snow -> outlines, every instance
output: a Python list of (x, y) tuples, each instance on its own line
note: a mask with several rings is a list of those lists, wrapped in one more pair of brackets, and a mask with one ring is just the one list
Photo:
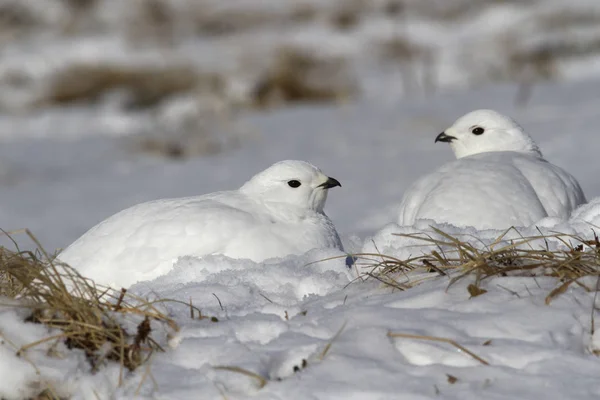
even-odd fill
[[(182, 328), (179, 346), (165, 357), (154, 360), (152, 370), (166, 398), (218, 397), (218, 387), (225, 388), (228, 398), (345, 398), (386, 398), (398, 396), (410, 398), (435, 398), (438, 390), (446, 398), (516, 397), (589, 398), (600, 393), (600, 387), (594, 376), (600, 369), (596, 358), (588, 353), (590, 318), (593, 294), (580, 289), (570, 290), (547, 307), (543, 300), (556, 283), (549, 279), (499, 278), (484, 286), (489, 293), (470, 299), (464, 282), (447, 289), (447, 280), (429, 281), (408, 291), (391, 293), (376, 283), (355, 283), (340, 291), (346, 281), (342, 262), (329, 262), (331, 270), (319, 271), (312, 266), (300, 273), (298, 261), (287, 259), (276, 265), (267, 266), (261, 275), (274, 279), (261, 282), (260, 291), (254, 291), (257, 280), (249, 277), (257, 273), (258, 266), (249, 265), (240, 273), (237, 261), (230, 261), (233, 271), (222, 271), (203, 281), (195, 271), (223, 263), (223, 259), (180, 263), (177, 271), (146, 285), (158, 295), (166, 295), (204, 305), (206, 315), (218, 315), (219, 323), (189, 321)], [(444, 337), (455, 340), (491, 364), (486, 366), (449, 345), (424, 341), (386, 337), (389, 331), (393, 332)], [(195, 383), (207, 391), (195, 392), (191, 387), (171, 392), (185, 377), (173, 381), (172, 365), (184, 366), (186, 371), (194, 371)], [(211, 369), (215, 365), (236, 366), (257, 373), (269, 381), (260, 391), (255, 379), (237, 373)], [(314, 294), (303, 298), (296, 293), (310, 275)], [(574, 364), (583, 366), (568, 383), (556, 377), (571, 375)], [(171, 311), (185, 322), (188, 311), (183, 309)], [(447, 383), (447, 374), (457, 377), (457, 384)], [(294, 366), (301, 366), (304, 358), (307, 366), (294, 374)], [(329, 342), (332, 346), (322, 360), (320, 356)], [(282, 288), (281, 280), (286, 274), (292, 276)], [(211, 293), (215, 293), (223, 305), (221, 310)], [(323, 287), (324, 282), (336, 282), (338, 286)], [(313, 253), (308, 260), (319, 258)], [(242, 277), (232, 279), (234, 273)]]
[(53, 340), (44, 342), (23, 352), (20, 356), (15, 353), (22, 347), (61, 333), (57, 330), (52, 331), (39, 324), (24, 322), (24, 318), (28, 315), (27, 310), (13, 300), (1, 296), (0, 301), (3, 306), (0, 310), (0, 372), (3, 378), (0, 387), (0, 397), (7, 399), (22, 399), (36, 396), (49, 385), (57, 396), (68, 396), (75, 392), (82, 398), (92, 398), (93, 394), (106, 398), (112, 392), (111, 385), (119, 380), (119, 365), (108, 365), (101, 376), (94, 377), (91, 373), (83, 351), (77, 350), (70, 350), (60, 341), (56, 346)]
[[(518, 232), (508, 232), (504, 240), (555, 232), (590, 237), (600, 222), (600, 186), (593, 162), (600, 153), (598, 101), (598, 57), (592, 45), (597, 37), (597, 1), (556, 1), (508, 3), (484, 2), (463, 14), (451, 15), (466, 1), (408, 1), (402, 27), (378, 13), (383, 2), (368, 2), (370, 8), (354, 30), (339, 31), (327, 22), (337, 3), (305, 1), (324, 10), (307, 28), (287, 19), (291, 12), (287, 1), (244, 1), (244, 7), (266, 11), (269, 16), (228, 35), (208, 35), (199, 40), (189, 37), (159, 49), (148, 44), (132, 43), (135, 24), (127, 25), (140, 2), (103, 0), (83, 33), (64, 34), (65, 2), (53, 1), (55, 7), (43, 13), (29, 0), (26, 5), (42, 23), (39, 34), (25, 35), (3, 47), (0, 62), (0, 228), (8, 230), (28, 227), (49, 251), (66, 246), (95, 224), (132, 205), (159, 198), (184, 197), (241, 187), (251, 172), (282, 159), (306, 159), (341, 181), (344, 186), (329, 196), (326, 209), (349, 252), (380, 253), (405, 259), (431, 249), (417, 239), (392, 234), (424, 233), (438, 238), (431, 225), (478, 246), (490, 245), (502, 233), (421, 221), (408, 228), (394, 224), (402, 195), (415, 180), (454, 158), (447, 147), (433, 143), (437, 134), (463, 113), (485, 106), (514, 117), (537, 142), (546, 158), (576, 177), (591, 203), (576, 210), (570, 220), (547, 218)], [(193, 305), (218, 321), (190, 319), (188, 306), (167, 303), (162, 306), (182, 328), (164, 353), (155, 353), (147, 366), (127, 375), (119, 388), (119, 365), (109, 364), (93, 375), (82, 352), (41, 344), (16, 357), (18, 348), (57, 333), (24, 321), (25, 310), (0, 301), (0, 397), (12, 400), (36, 396), (48, 381), (62, 396), (78, 399), (133, 398), (140, 385), (140, 397), (167, 399), (390, 399), (515, 399), (588, 399), (600, 396), (599, 333), (591, 318), (600, 300), (576, 284), (546, 305), (545, 299), (558, 282), (553, 278), (497, 277), (482, 282), (485, 294), (470, 298), (468, 277), (448, 287), (449, 278), (407, 274), (402, 283), (428, 278), (403, 292), (357, 276), (361, 265), (350, 266), (344, 252), (330, 248), (258, 263), (219, 256), (181, 258), (168, 274), (135, 285), (131, 291), (147, 298), (173, 298)], [(156, 69), (189, 65), (201, 72), (222, 72), (227, 81), (225, 93), (202, 96), (182, 92), (147, 110), (127, 110), (128, 93), (108, 93), (94, 104), (38, 105), (61, 68), (88, 63), (137, 68), (159, 63)], [(236, 109), (275, 48), (292, 43), (309, 47), (322, 54), (348, 57), (361, 83), (361, 96), (344, 104), (303, 104), (267, 111)], [(232, 123), (213, 126), (214, 113), (200, 119), (217, 138), (234, 138), (219, 151), (172, 159), (140, 152), (136, 140), (146, 134), (167, 131), (170, 139), (190, 127), (181, 122), (212, 109), (231, 111)], [(421, 59), (406, 68), (376, 62), (381, 42), (400, 37), (435, 56), (436, 85), (429, 93), (403, 84), (427, 75)], [(522, 72), (512, 74), (507, 55), (527, 56), (545, 47), (565, 52), (552, 63), (552, 79), (536, 84), (526, 105), (515, 101)], [(189, 1), (172, 1), (179, 18), (174, 30), (185, 36), (195, 27)], [(452, 339), (490, 364), (486, 365), (447, 343), (387, 336), (390, 332)], [(224, 13), (240, 10), (216, 0), (201, 3)], [(258, 379), (217, 366), (242, 368), (267, 380), (262, 389)], [(547, 239), (551, 250), (563, 246), (559, 240)], [(595, 279), (581, 281), (593, 289)], [(547, 246), (543, 240), (530, 245)]]

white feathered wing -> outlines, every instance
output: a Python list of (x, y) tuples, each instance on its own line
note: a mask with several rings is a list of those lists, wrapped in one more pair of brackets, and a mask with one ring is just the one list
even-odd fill
[(503, 229), (513, 226), (528, 226), (547, 216), (568, 218), (573, 209), (586, 201), (582, 190), (574, 177), (562, 169), (533, 154), (514, 152), (486, 152), (458, 159), (443, 166), (438, 170), (420, 179), (411, 186), (404, 196), (400, 208), (398, 223), (402, 225), (413, 225), (417, 219), (431, 219), (439, 223), (448, 223), (458, 226), (471, 226), (481, 229)]
[(295, 214), (286, 206), (284, 218), (266, 204), (256, 202), (238, 191), (214, 193), (196, 197), (157, 200), (137, 205), (116, 214), (92, 228), (59, 255), (60, 260), (76, 267), (80, 273), (100, 282), (113, 285), (117, 282), (121, 285), (127, 286), (141, 280), (152, 279), (169, 271), (177, 257), (182, 255), (201, 256), (212, 254), (221, 254), (235, 258), (247, 258), (258, 261), (287, 254), (300, 254), (311, 248), (324, 247), (343, 248), (332, 222), (324, 214), (308, 210), (300, 210)]

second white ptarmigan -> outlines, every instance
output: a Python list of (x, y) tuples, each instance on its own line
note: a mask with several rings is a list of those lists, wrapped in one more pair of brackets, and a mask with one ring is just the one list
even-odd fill
[(459, 227), (470, 226), (480, 229), (503, 229), (513, 226), (529, 226), (546, 217), (556, 217), (567, 219), (574, 208), (586, 201), (583, 191), (575, 178), (561, 168), (546, 161), (532, 138), (512, 119), (492, 110), (476, 110), (461, 117), (449, 128), (436, 137), (435, 142), (449, 143), (458, 160), (449, 163), (414, 183), (404, 195), (400, 208), (398, 223), (402, 225), (413, 225), (417, 219), (431, 219), (439, 223), (449, 223)]
[(200, 256), (220, 254), (235, 258), (246, 258), (259, 262), (269, 258), (303, 253), (314, 248), (343, 248), (333, 223), (323, 211), (329, 189), (341, 185), (336, 179), (326, 176), (316, 167), (306, 162), (289, 160), (279, 162), (254, 176), (238, 190), (218, 192), (195, 197), (156, 200), (140, 204), (124, 210), (99, 223), (58, 255), (59, 259), (77, 269), (82, 275), (102, 284), (125, 288), (138, 281), (153, 279), (168, 272), (179, 256)]

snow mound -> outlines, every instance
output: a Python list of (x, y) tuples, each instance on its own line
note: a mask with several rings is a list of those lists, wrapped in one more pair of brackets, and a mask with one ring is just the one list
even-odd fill
[[(463, 281), (448, 289), (446, 279), (431, 280), (406, 292), (391, 292), (373, 282), (352, 285), (315, 296), (308, 296), (293, 305), (285, 306), (277, 295), (264, 289), (257, 282), (271, 278), (275, 265), (263, 269), (262, 277), (257, 269), (229, 289), (247, 299), (246, 311), (227, 304), (244, 301), (220, 294), (226, 315), (217, 322), (189, 320), (185, 323), (176, 349), (156, 359), (152, 366), (160, 394), (169, 398), (213, 398), (223, 393), (229, 398), (238, 399), (253, 396), (260, 399), (283, 398), (293, 399), (316, 398), (332, 399), (360, 394), (361, 398), (434, 398), (441, 393), (448, 398), (479, 398), (494, 394), (500, 398), (537, 398), (541, 395), (557, 398), (585, 399), (600, 393), (600, 385), (596, 379), (600, 366), (590, 352), (593, 342), (590, 332), (589, 312), (594, 295), (574, 286), (547, 307), (543, 299), (555, 284), (555, 279), (498, 278), (488, 281), (485, 295), (471, 298)], [(207, 298), (213, 288), (208, 279), (202, 283), (156, 286), (158, 295), (176, 295), (182, 298)], [(391, 333), (440, 337), (456, 341), (490, 365), (489, 366), (446, 343), (389, 336)], [(253, 289), (260, 288), (271, 297), (272, 303), (257, 294), (249, 296), (246, 285)], [(574, 385), (566, 385), (558, 379), (547, 380), (550, 375), (574, 378)], [(173, 281), (185, 281), (183, 262), (177, 274), (170, 275)], [(146, 384), (142, 392), (148, 396), (153, 390)], [(573, 374), (575, 364), (585, 367)], [(457, 377), (457, 384), (450, 382), (448, 376)], [(288, 301), (297, 296), (289, 291)]]
[[(241, 316), (259, 312), (277, 315), (283, 319), (286, 311), (289, 318), (300, 311), (296, 305), (307, 298), (323, 296), (339, 290), (346, 285), (355, 277), (354, 272), (346, 264), (346, 254), (336, 249), (315, 249), (302, 256), (289, 256), (284, 258), (268, 260), (262, 263), (256, 263), (250, 260), (234, 259), (225, 256), (215, 255), (201, 257), (181, 257), (169, 273), (152, 281), (138, 283), (129, 289), (141, 296), (156, 296), (178, 300), (195, 305), (210, 315), (221, 317)], [(185, 308), (179, 310), (180, 315), (189, 315), (189, 310)]]
[(574, 223), (585, 223), (589, 224), (591, 228), (600, 226), (600, 197), (598, 197), (593, 199), (588, 203), (581, 206), (576, 209), (571, 216), (570, 222)]

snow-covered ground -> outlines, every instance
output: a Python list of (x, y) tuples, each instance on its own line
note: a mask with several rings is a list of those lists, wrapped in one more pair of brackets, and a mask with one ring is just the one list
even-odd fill
[[(574, 288), (547, 307), (543, 300), (554, 285), (553, 281), (518, 278), (495, 279), (484, 286), (488, 292), (471, 300), (464, 281), (446, 291), (448, 280), (431, 281), (404, 292), (393, 292), (373, 283), (357, 283), (341, 290), (346, 281), (343, 263), (331, 263), (329, 272), (324, 266), (307, 268), (300, 262), (269, 266), (233, 265), (200, 283), (197, 277), (204, 275), (203, 263), (182, 264), (161, 281), (142, 285), (183, 300), (191, 297), (195, 304), (206, 304), (208, 312), (215, 312), (223, 318), (221, 323), (187, 322), (181, 334), (179, 348), (154, 362), (152, 371), (165, 398), (217, 398), (222, 390), (228, 398), (295, 399), (377, 399), (400, 398), (428, 399), (529, 398), (584, 399), (599, 396), (600, 388), (595, 376), (600, 370), (596, 356), (591, 355), (590, 318), (593, 294)], [(447, 344), (388, 337), (388, 332), (433, 336), (453, 339), (488, 362), (488, 366)], [(214, 370), (215, 365), (237, 366), (256, 373), (269, 381), (259, 390), (257, 380), (233, 372)], [(212, 292), (218, 296), (225, 308), (220, 311)], [(181, 310), (180, 317), (184, 321), (188, 310)], [(329, 342), (331, 348), (322, 356)]]
[[(187, 196), (238, 187), (254, 173), (281, 159), (304, 159), (317, 165), (344, 185), (330, 194), (326, 210), (342, 234), (348, 251), (374, 250), (372, 236), (395, 219), (395, 208), (408, 186), (419, 176), (454, 158), (447, 144), (433, 143), (435, 136), (468, 110), (490, 107), (514, 117), (534, 137), (548, 160), (566, 169), (579, 180), (589, 200), (600, 195), (597, 171), (600, 77), (593, 45), (599, 6), (593, 1), (508, 2), (451, 19), (440, 4), (461, 5), (465, 1), (440, 2), (430, 10), (420, 10), (418, 1), (407, 2), (412, 13), (402, 31), (417, 43), (441, 48), (435, 95), (407, 94), (401, 81), (406, 71), (374, 64), (362, 51), (374, 47), (373, 40), (397, 35), (389, 21), (369, 15), (354, 30), (339, 32), (317, 18), (311, 28), (293, 25), (284, 30), (276, 24), (202, 41), (184, 40), (164, 54), (152, 47), (134, 52), (117, 39), (126, 14), (107, 12), (117, 3), (106, 0), (100, 14), (106, 18), (92, 25), (87, 36), (31, 35), (4, 47), (0, 61), (0, 104), (0, 228), (7, 230), (29, 227), (48, 250), (66, 246), (97, 222), (130, 205), (155, 198)], [(600, 347), (600, 338), (591, 335), (594, 294), (574, 285), (546, 306), (544, 299), (556, 285), (556, 280), (510, 277), (494, 278), (483, 283), (487, 293), (470, 299), (464, 279), (447, 290), (448, 278), (435, 278), (402, 293), (373, 281), (354, 281), (355, 271), (347, 268), (343, 257), (317, 263), (312, 262), (344, 254), (334, 251), (316, 250), (304, 255), (259, 264), (217, 256), (180, 260), (169, 274), (131, 288), (140, 294), (192, 302), (220, 322), (190, 320), (187, 307), (166, 306), (183, 329), (165, 354), (155, 354), (149, 366), (129, 375), (123, 387), (118, 387), (118, 365), (91, 375), (82, 353), (59, 348), (59, 357), (51, 357), (44, 345), (27, 352), (39, 371), (13, 350), (52, 334), (39, 326), (22, 322), (22, 314), (6, 307), (0, 313), (0, 398), (17, 399), (38, 393), (31, 382), (48, 381), (75, 398), (131, 398), (138, 389), (142, 395), (168, 399), (339, 399), (481, 399), (588, 399), (600, 396), (600, 361), (592, 352)], [(124, 109), (128, 94), (111, 93), (95, 104), (37, 105), (58, 68), (79, 57), (86, 62), (152, 64), (166, 54), (200, 68), (229, 66), (227, 94), (200, 100), (184, 92), (147, 111)], [(284, 43), (299, 41), (352, 58), (363, 91), (357, 99), (341, 104), (306, 104), (266, 111), (253, 111), (241, 106), (248, 83), (262, 69), (248, 61), (249, 77), (241, 73), (242, 50), (251, 50), (260, 61), (262, 52), (274, 47), (274, 31)], [(164, 123), (164, 130), (176, 130), (167, 116), (193, 116), (204, 103), (233, 113), (226, 123), (215, 124), (221, 138), (232, 138), (224, 150), (197, 157), (170, 159), (141, 152), (134, 136)], [(553, 65), (567, 79), (537, 84), (527, 105), (516, 102), (518, 76), (510, 76), (490, 44), (509, 31), (504, 43), (513, 49), (579, 42), (581, 47)], [(374, 237), (377, 250), (403, 258), (418, 251), (390, 233), (401, 230), (392, 225)], [(444, 337), (458, 342), (490, 364), (485, 365), (449, 344), (388, 337), (388, 332)], [(590, 225), (564, 221), (546, 228), (590, 236)], [(60, 6), (40, 15), (49, 31), (62, 19)], [(262, 376), (267, 382), (261, 389), (258, 379), (214, 366), (240, 367)], [(262, 4), (274, 15), (286, 14), (286, 9), (248, 0), (247, 6)], [(497, 232), (453, 231), (491, 239)], [(105, 23), (117, 36), (95, 34)], [(500, 66), (499, 77), (493, 78), (487, 65)], [(571, 22), (560, 25), (556, 14)], [(186, 1), (171, 2), (184, 8)]]
[[(0, 392), (6, 398), (22, 398), (36, 389), (28, 383), (37, 379), (31, 361), (40, 369), (41, 379), (75, 398), (131, 398), (134, 393), (164, 399), (307, 399), (386, 399), (390, 398), (507, 399), (588, 399), (600, 396), (600, 385), (597, 379), (600, 365), (593, 351), (598, 349), (598, 337), (591, 335), (591, 314), (595, 296), (576, 285), (546, 305), (545, 298), (557, 283), (551, 278), (495, 278), (481, 286), (488, 292), (471, 299), (464, 280), (448, 288), (448, 278), (431, 280), (404, 292), (394, 291), (373, 281), (348, 284), (350, 276), (342, 260), (305, 265), (335, 254), (315, 251), (303, 257), (293, 257), (261, 265), (214, 256), (201, 260), (182, 259), (165, 277), (136, 285), (132, 290), (154, 297), (169, 297), (200, 306), (204, 314), (218, 316), (219, 322), (191, 320), (187, 306), (167, 306), (170, 313), (182, 326), (166, 353), (155, 353), (149, 367), (127, 375), (124, 385), (117, 389), (119, 367), (114, 364), (92, 375), (82, 353), (58, 347), (48, 356), (48, 346), (42, 345), (27, 351), (28, 360), (14, 356), (14, 349), (51, 334), (39, 326), (22, 323), (11, 309), (5, 309), (0, 320), (5, 341), (0, 364), (3, 376)], [(417, 339), (389, 337), (390, 333), (439, 337), (454, 340), (483, 360), (476, 359), (450, 344)], [(236, 367), (263, 377), (258, 378), (218, 367)]]

